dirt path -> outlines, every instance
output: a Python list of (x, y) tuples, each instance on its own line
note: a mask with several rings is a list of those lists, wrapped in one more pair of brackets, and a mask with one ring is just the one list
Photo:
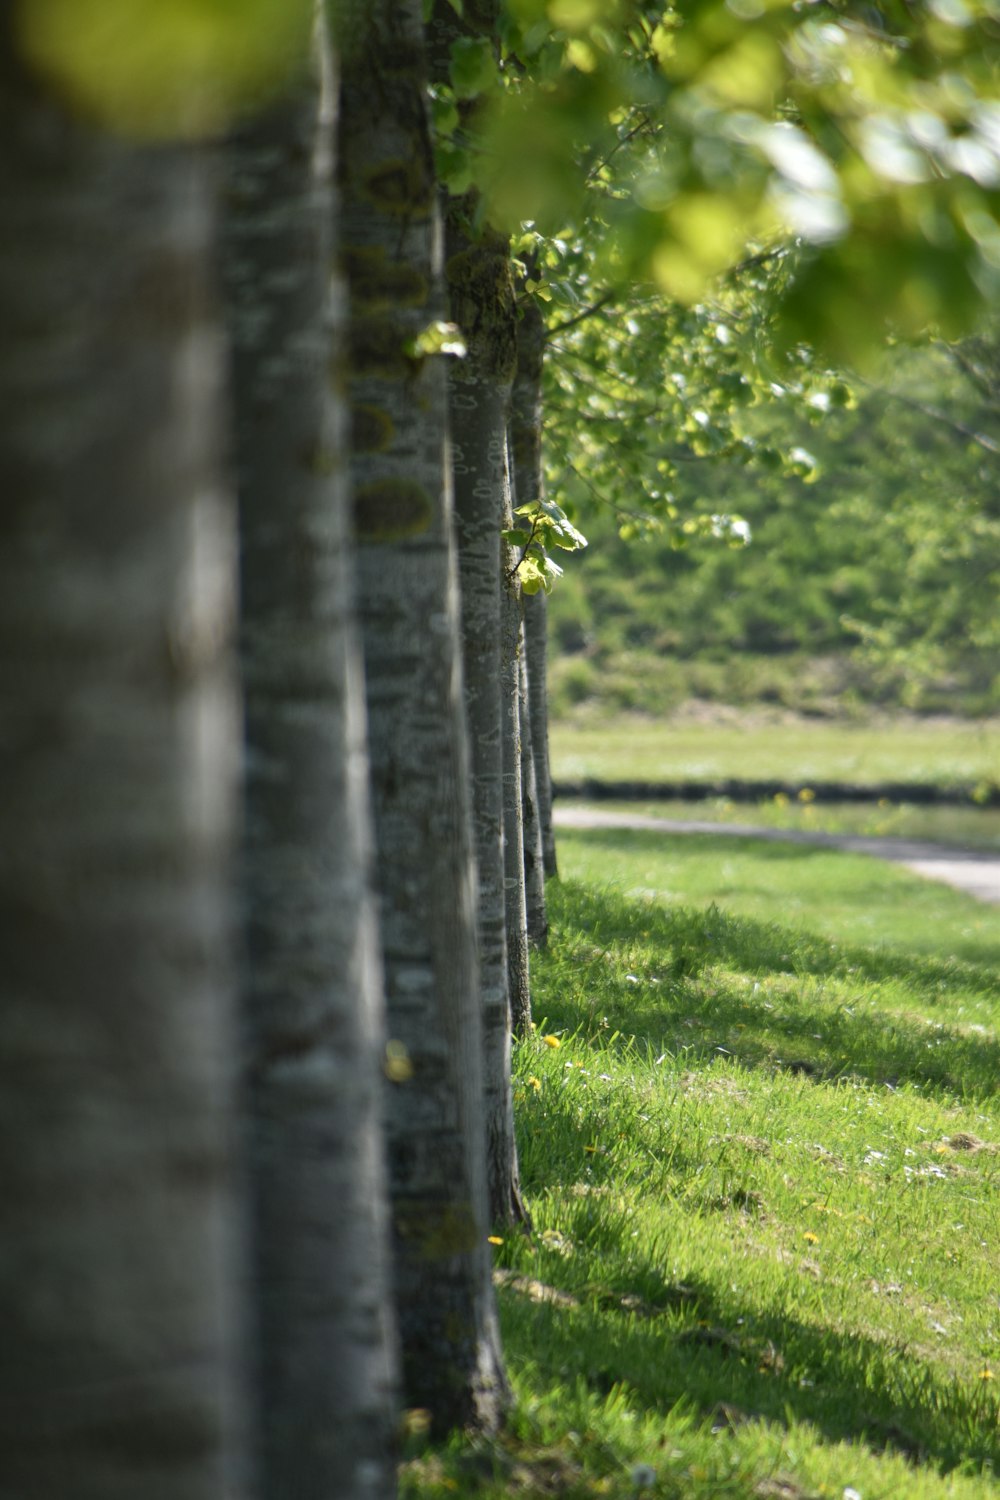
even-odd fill
[(670, 834), (715, 834), (780, 842), (817, 845), (871, 855), (899, 864), (922, 876), (948, 884), (988, 903), (1000, 904), (1000, 856), (985, 852), (907, 839), (766, 828), (740, 823), (721, 823), (702, 820), (678, 820), (604, 810), (600, 808), (564, 805), (555, 807), (554, 818), (557, 827), (578, 828), (616, 828), (654, 831)]

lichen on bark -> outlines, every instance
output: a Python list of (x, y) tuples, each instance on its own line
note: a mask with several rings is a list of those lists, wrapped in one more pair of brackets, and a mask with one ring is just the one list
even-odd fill
[(403, 307), (421, 307), (427, 302), (430, 290), (427, 276), (418, 268), (390, 260), (385, 247), (346, 246), (342, 254), (342, 263), (351, 286), (352, 300), (355, 307), (373, 311), (381, 311)]
[(398, 541), (424, 533), (432, 526), (434, 511), (433, 499), (419, 483), (400, 477), (388, 476), (357, 487), (354, 496), (355, 535), (360, 543), (372, 543)]
[[(349, 361), (352, 377), (403, 382), (414, 373), (414, 361), (404, 352), (405, 337), (397, 321), (385, 315), (356, 315), (351, 318), (349, 329)], [(331, 385), (339, 382), (342, 374), (339, 361), (330, 370)]]
[(379, 407), (365, 403), (355, 403), (351, 408), (351, 442), (352, 450), (359, 453), (376, 453), (390, 449), (395, 433), (395, 427), (391, 414)]

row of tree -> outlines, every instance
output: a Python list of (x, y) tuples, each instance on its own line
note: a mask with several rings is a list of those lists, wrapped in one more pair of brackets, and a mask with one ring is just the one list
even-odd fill
[[(189, 143), (145, 141), (140, 105), (83, 108), (31, 53), (13, 11), (2, 24), (3, 398), (2, 620), (4, 725), (4, 1231), (0, 1275), (5, 1334), (0, 1491), (5, 1497), (262, 1494), (385, 1498), (393, 1489), (398, 1406), (426, 1410), (434, 1427), (497, 1426), (509, 1398), (492, 1295), (489, 1226), (523, 1220), (509, 1083), (512, 1030), (530, 1026), (522, 784), (535, 770), (519, 730), (528, 699), (513, 529), (509, 412), (517, 355), (514, 279), (506, 240), (474, 229), (469, 199), (442, 222), (427, 108), (430, 63), (447, 70), (458, 14), (446, 4), (426, 48), (419, 2), (341, 7), (335, 52), (323, 7), (288, 49), (283, 81), (212, 156)], [(522, 392), (521, 481), (537, 490), (537, 394)], [(535, 931), (543, 931), (541, 826), (536, 817), (529, 846)]]
[[(543, 594), (552, 548), (580, 542), (538, 478), (544, 261), (563, 254), (537, 227), (518, 258), (492, 217), (509, 182), (530, 162), (517, 142), (526, 122), (554, 121), (531, 160), (592, 181), (607, 211), (592, 235), (601, 257), (576, 268), (571, 296), (599, 303), (597, 268), (624, 279), (658, 267), (664, 286), (677, 280), (678, 254), (706, 272), (736, 243), (730, 232), (699, 250), (692, 227), (716, 222), (735, 157), (756, 156), (755, 194), (800, 136), (731, 136), (678, 86), (661, 8), (371, 0), (337, 6), (335, 47), (326, 10), (254, 0), (237, 31), (222, 0), (159, 6), (148, 30), (129, 0), (8, 6), (0, 20), (0, 692), (4, 765), (0, 884), (4, 911), (0, 1497), (384, 1497), (393, 1491), (393, 1439), (397, 1403), (426, 1412), (437, 1429), (501, 1421), (508, 1397), (490, 1275), (489, 1229), (524, 1221), (511, 1107), (511, 1035), (529, 1026), (528, 932), (545, 936), (541, 874), (555, 856), (546, 833)], [(688, 67), (718, 85), (720, 49), (743, 46), (715, 6), (694, 7)], [(485, 133), (517, 168), (489, 208), (471, 185), (468, 163)], [(649, 204), (668, 190), (668, 139), (691, 153), (677, 211), (652, 235)], [(252, 103), (222, 152), (185, 141), (217, 127), (235, 98)], [(980, 221), (960, 240), (956, 265), (988, 240)], [(614, 247), (615, 204), (642, 209)], [(514, 115), (489, 115), (495, 97), (515, 99)], [(758, 56), (778, 59), (770, 20)]]

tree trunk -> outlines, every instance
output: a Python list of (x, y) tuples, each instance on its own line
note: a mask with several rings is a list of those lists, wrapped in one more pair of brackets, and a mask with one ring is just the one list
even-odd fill
[(521, 734), (522, 799), (523, 817), (524, 879), (527, 931), (529, 942), (538, 947), (545, 946), (548, 929), (545, 896), (543, 850), (538, 805), (537, 779), (533, 745), (527, 659), (527, 643), (525, 623), (522, 618), (519, 646), (519, 707)]
[(278, 105), (241, 132), (231, 146), (226, 272), (231, 312), (241, 533), (242, 654), (247, 752), (244, 887), (247, 963), (244, 986), (259, 1381), (257, 1418), (264, 1500), (379, 1500), (394, 1493), (395, 1349), (391, 1327), (382, 1113), (383, 1022), (381, 981), (371, 892), (362, 676), (354, 623), (345, 475), (335, 462), (343, 443), (330, 372), (331, 102), (321, 94), (319, 57)]
[(425, 107), (426, 68), (419, 0), (375, 0), (355, 17), (341, 103), (342, 251), (350, 286), (354, 448), (351, 465), (365, 652), (384, 960), (392, 1047), (389, 1094), (389, 1145), (397, 1288), (406, 1404), (429, 1409), (438, 1431), (465, 1424), (495, 1427), (508, 1400), (493, 1299), (488, 1233), (482, 1057), (467, 740), (463, 715), (453, 505), (448, 456), (446, 372), (442, 358), (408, 355), (406, 345), (442, 314), (441, 231)]
[[(542, 411), (541, 386), (545, 341), (544, 320), (535, 302), (528, 301), (517, 324), (517, 370), (513, 393), (511, 427), (516, 489), (519, 504), (529, 504), (542, 497)], [(556, 852), (552, 818), (552, 799), (549, 760), (547, 697), (547, 602), (543, 592), (526, 598), (524, 609), (530, 721), (544, 871), (547, 877), (557, 874)]]
[[(507, 457), (507, 417), (515, 360), (515, 308), (508, 239), (485, 226), (472, 238), (475, 205), (471, 198), (449, 202), (446, 226), (446, 277), (451, 315), (462, 331), (468, 353), (450, 367), (449, 397), (458, 540), (466, 714), (472, 755), (473, 824), (478, 877), (477, 921), (483, 1014), (488, 1166), (491, 1214), (497, 1226), (527, 1219), (520, 1192), (511, 1089), (511, 1010), (507, 956), (503, 822), (503, 745), (500, 685), (502, 560), (500, 531), (509, 508)], [(466, 36), (495, 38), (497, 0), (477, 0), (461, 21), (449, 0), (438, 0), (430, 26), (433, 77), (448, 79), (452, 44)]]
[(526, 600), (525, 607), (526, 656), (533, 756), (535, 764), (538, 812), (542, 841), (543, 865), (545, 876), (551, 878), (558, 875), (557, 855), (552, 814), (553, 803), (549, 751), (547, 669), (548, 626), (547, 621), (547, 599), (542, 591)]
[(513, 352), (513, 301), (507, 240), (487, 230), (476, 243), (467, 238), (455, 213), (447, 226), (447, 272), (452, 316), (465, 333), (468, 355), (451, 366), (450, 394), (461, 599), (466, 712), (472, 751), (474, 828), (478, 873), (478, 924), (484, 1040), (487, 1147), (491, 1216), (497, 1226), (526, 1219), (520, 1192), (511, 1089), (511, 1032), (513, 1020), (509, 981), (504, 846), (504, 752), (501, 666), (502, 526), (510, 505), (506, 452), (506, 426)]
[[(505, 917), (511, 1021), (514, 1034), (523, 1037), (531, 1027), (530, 979), (526, 901), (520, 690), (522, 631), (521, 591), (516, 569), (518, 554), (505, 540), (501, 547), (500, 629), (501, 633), (500, 686), (502, 716), (504, 867)], [(501, 525), (505, 531), (513, 526), (509, 443), (505, 451), (504, 508)]]
[(247, 1495), (238, 1394), (240, 1274), (233, 1147), (235, 1042), (229, 889), (238, 721), (230, 641), (235, 568), (234, 512), (219, 477), (221, 343), (207, 275), (213, 222), (204, 166), (180, 148), (142, 149), (79, 127), (18, 71), (6, 19), (0, 21), (0, 327), (0, 701), (4, 702), (0, 810), (0, 1181), (0, 1497), (13, 1500), (210, 1500)]

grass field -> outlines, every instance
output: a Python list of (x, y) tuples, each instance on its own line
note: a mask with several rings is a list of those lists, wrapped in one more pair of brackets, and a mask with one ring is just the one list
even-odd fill
[(533, 961), (536, 1032), (515, 1050), (521, 1169), (534, 1220), (531, 1236), (507, 1235), (497, 1249), (498, 1299), (516, 1406), (504, 1437), (412, 1453), (402, 1472), (403, 1496), (431, 1500), (452, 1496), (707, 1500), (711, 1497), (868, 1500), (994, 1497), (1000, 1454), (1000, 1041), (1000, 913), (880, 863), (844, 854), (686, 839), (682, 851), (655, 835), (562, 834), (561, 881), (550, 886), (551, 946)]
[(616, 830), (561, 831), (558, 848), (573, 875), (599, 890), (612, 878), (608, 889), (627, 897), (664, 905), (719, 906), (729, 915), (751, 918), (762, 924), (777, 921), (783, 929), (816, 935), (836, 944), (866, 945), (891, 961), (894, 951), (1000, 966), (1000, 909), (977, 902), (939, 883), (921, 879), (871, 856), (802, 845), (757, 842), (724, 834), (670, 838), (656, 832)]
[(550, 733), (554, 779), (649, 780), (720, 778), (838, 781), (865, 784), (896, 780), (923, 783), (995, 784), (1000, 778), (1000, 720), (927, 719), (904, 715), (876, 717), (862, 722), (810, 719), (788, 713), (738, 712), (702, 707), (657, 720), (634, 714), (592, 719), (585, 715), (555, 722)]

